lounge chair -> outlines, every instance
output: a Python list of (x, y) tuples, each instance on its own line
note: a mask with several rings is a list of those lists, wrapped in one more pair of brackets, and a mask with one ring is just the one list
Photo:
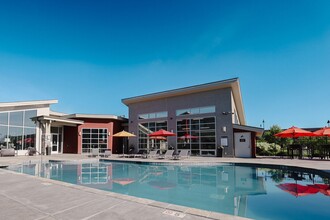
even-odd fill
[(91, 157), (95, 157), (99, 156), (99, 149), (97, 148), (93, 148), (91, 153)]
[(174, 151), (175, 150), (167, 150), (165, 154), (159, 156), (158, 159), (165, 159), (172, 158)]
[(104, 152), (99, 154), (99, 156), (106, 157), (110, 157), (111, 155), (111, 150), (105, 150)]
[(175, 159), (188, 158), (190, 155), (190, 150), (184, 149), (182, 151), (181, 149), (178, 155), (173, 155), (172, 159), (177, 160)]
[(159, 150), (152, 150), (154, 151), (150, 151), (149, 154), (147, 154), (146, 158), (158, 158), (159, 156)]
[(141, 158), (146, 154), (145, 150), (139, 150), (134, 156), (134, 158), (140, 157)]
[(27, 155), (32, 156), (36, 155), (37, 153), (41, 154), (35, 150), (37, 149), (33, 147), (28, 147), (28, 150)]

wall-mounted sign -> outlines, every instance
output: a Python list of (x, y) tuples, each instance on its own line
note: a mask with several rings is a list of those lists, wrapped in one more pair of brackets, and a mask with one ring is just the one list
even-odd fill
[(228, 138), (226, 137), (221, 137), (220, 143), (221, 141), (221, 146), (226, 147), (228, 146)]

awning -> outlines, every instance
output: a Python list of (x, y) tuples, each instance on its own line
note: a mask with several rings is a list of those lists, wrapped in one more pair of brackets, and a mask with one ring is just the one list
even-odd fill
[(259, 137), (263, 134), (264, 130), (263, 128), (249, 126), (243, 125), (233, 124), (233, 128), (236, 129), (247, 131), (251, 132), (255, 132), (258, 137)]
[(74, 126), (80, 125), (85, 123), (83, 122), (85, 121), (70, 119), (64, 118), (56, 116), (39, 116), (31, 118), (34, 121), (45, 122), (49, 122), (53, 123), (53, 122), (59, 125)]

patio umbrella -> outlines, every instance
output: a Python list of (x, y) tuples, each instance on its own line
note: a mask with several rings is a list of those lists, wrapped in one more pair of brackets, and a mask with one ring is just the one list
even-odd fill
[[(137, 136), (133, 134), (125, 131), (124, 130), (122, 131), (117, 133), (112, 136), (115, 137), (128, 137), (126, 138), (133, 137)], [(123, 156), (124, 154), (124, 142), (123, 144)]]
[(297, 196), (295, 197), (301, 196), (305, 196), (318, 193), (319, 190), (315, 188), (310, 186), (306, 186), (298, 184), (292, 183), (283, 183), (285, 184), (281, 184), (277, 185), (277, 187), (284, 191), (289, 193), (292, 195)]
[(163, 129), (161, 129), (148, 135), (150, 137), (165, 137), (172, 136), (176, 136), (176, 134), (165, 130)]
[(292, 127), (279, 133), (275, 134), (276, 137), (285, 138), (289, 138), (306, 137), (315, 136), (315, 134), (309, 131), (298, 128), (299, 127), (292, 126)]
[(161, 137), (176, 136), (176, 134), (165, 130), (163, 129), (161, 129), (157, 131), (150, 134), (149, 133), (149, 137), (153, 137), (157, 136)]
[(315, 136), (330, 136), (330, 127), (325, 127), (323, 128), (322, 128), (314, 132), (313, 132)]
[(314, 132), (313, 132), (315, 136), (321, 137), (319, 136), (325, 136), (326, 138), (326, 145), (328, 142), (328, 138), (330, 135), (330, 127), (325, 127), (323, 128), (322, 128)]

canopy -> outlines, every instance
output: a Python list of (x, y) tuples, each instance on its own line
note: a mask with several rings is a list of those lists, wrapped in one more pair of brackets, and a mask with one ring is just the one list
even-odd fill
[(330, 127), (325, 127), (323, 128), (318, 130), (314, 132), (313, 132), (315, 136), (330, 136)]
[(285, 184), (281, 184), (277, 185), (277, 187), (284, 191), (289, 193), (292, 195), (297, 196), (295, 197), (301, 196), (305, 196), (318, 193), (319, 190), (313, 187), (309, 186), (304, 186), (299, 184), (291, 183), (283, 183)]
[(279, 133), (275, 134), (275, 136), (283, 138), (291, 138), (304, 137), (315, 136), (315, 134), (309, 131), (298, 128), (299, 127), (292, 126), (292, 127)]
[(148, 135), (151, 137), (156, 136), (164, 137), (171, 136), (176, 136), (176, 134), (162, 129), (159, 130)]
[(137, 136), (133, 134), (125, 131), (124, 130), (122, 131), (117, 133), (112, 136), (114, 137), (133, 137)]
[[(125, 131), (124, 130), (122, 131), (117, 133), (112, 136), (115, 137), (127, 137), (127, 138), (131, 137), (135, 137), (136, 135), (133, 134)], [(124, 145), (124, 141), (123, 143), (123, 157), (124, 155), (125, 147)]]

